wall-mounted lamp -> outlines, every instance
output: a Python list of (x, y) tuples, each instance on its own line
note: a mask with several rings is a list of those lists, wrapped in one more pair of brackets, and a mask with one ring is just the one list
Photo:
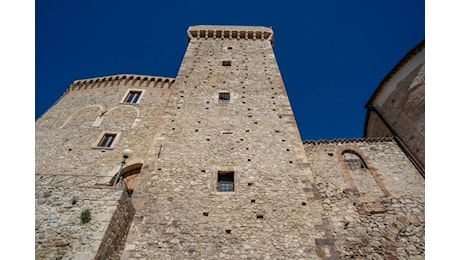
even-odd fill
[(115, 188), (117, 184), (121, 181), (120, 176), (121, 173), (124, 165), (125, 165), (127, 158), (128, 158), (134, 153), (134, 151), (128, 148), (127, 148), (122, 151), (123, 159), (121, 162), (121, 165), (114, 181), (113, 186)]

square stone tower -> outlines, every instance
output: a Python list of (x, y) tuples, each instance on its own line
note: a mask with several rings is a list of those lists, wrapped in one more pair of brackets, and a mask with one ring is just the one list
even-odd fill
[(188, 46), (175, 82), (172, 95), (163, 115), (163, 125), (151, 146), (151, 152), (133, 194), (133, 201), (136, 211), (122, 256), (123, 259), (175, 259), (180, 258), (231, 259), (242, 258), (261, 259), (302, 258), (317, 259), (316, 244), (333, 245), (333, 241), (326, 240), (327, 226), (321, 219), (322, 206), (312, 184), (312, 175), (273, 50), (273, 30), (265, 27), (235, 26), (191, 26), (188, 30)]

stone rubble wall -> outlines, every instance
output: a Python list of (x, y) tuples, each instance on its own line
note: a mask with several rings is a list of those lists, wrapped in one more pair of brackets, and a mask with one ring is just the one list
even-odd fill
[[(321, 197), (324, 210), (324, 217), (332, 226), (327, 235), (336, 242), (339, 259), (424, 259), (425, 248), (424, 193), (424, 179), (417, 171), (398, 146), (393, 140), (364, 140), (350, 141), (309, 142), (304, 143), (306, 154), (310, 161), (315, 181), (314, 185)], [(342, 156), (343, 151), (353, 151), (360, 155), (366, 164), (368, 169), (358, 169), (350, 170), (343, 161)], [(359, 182), (365, 175), (373, 180), (372, 184)]]
[[(121, 259), (321, 259), (317, 252), (318, 243), (334, 244), (324, 240), (326, 224), (321, 222), (322, 205), (312, 187), (313, 179), (290, 105), (276, 61), (270, 40), (191, 38), (177, 78), (170, 105), (165, 111), (164, 124), (144, 173), (139, 177), (138, 186), (133, 194), (133, 201), (136, 212)], [(235, 171), (235, 192), (225, 193), (216, 191), (218, 171)], [(219, 92), (230, 92), (230, 100), (226, 102), (219, 101)], [(231, 61), (231, 66), (223, 66), (223, 61)], [(324, 257), (333, 256), (334, 252), (325, 252)]]
[[(129, 148), (135, 152), (128, 160), (126, 166), (136, 163), (144, 163), (154, 139), (157, 129), (161, 123), (160, 119), (167, 104), (172, 87), (171, 85), (147, 85), (137, 81), (113, 80), (113, 85), (78, 89), (69, 91), (52, 107), (41, 117), (36, 121), (35, 136), (35, 164), (36, 174), (48, 175), (101, 176), (107, 176), (109, 181), (117, 172), (122, 158), (122, 152), (123, 148)], [(97, 145), (104, 132), (118, 133), (112, 148), (98, 148)], [(144, 91), (138, 103), (134, 104), (123, 103), (123, 99), (130, 89), (140, 90)]]
[[(124, 246), (123, 242), (134, 214), (134, 210), (126, 193), (121, 190), (115, 190), (111, 187), (106, 188), (80, 187), (37, 186), (35, 194), (35, 251), (36, 259), (107, 259), (112, 255), (122, 250)], [(84, 224), (81, 219), (81, 213), (88, 209), (91, 213), (91, 220)]]

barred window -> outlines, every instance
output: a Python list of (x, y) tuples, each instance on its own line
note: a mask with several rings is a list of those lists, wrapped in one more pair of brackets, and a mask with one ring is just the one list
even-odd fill
[(234, 172), (232, 171), (228, 171), (222, 172), (224, 171), (219, 171), (218, 174), (217, 187), (217, 191), (220, 192), (233, 192), (234, 190)]
[(138, 103), (138, 101), (142, 93), (142, 91), (132, 90), (126, 95), (126, 96), (124, 100), (125, 103)]
[(230, 93), (228, 92), (220, 92), (219, 95), (219, 101), (222, 102), (229, 102), (230, 100)]

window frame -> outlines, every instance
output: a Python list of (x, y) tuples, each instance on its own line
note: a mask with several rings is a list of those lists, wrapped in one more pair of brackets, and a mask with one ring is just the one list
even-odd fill
[[(92, 144), (92, 148), (97, 149), (111, 150), (114, 149), (115, 145), (117, 144), (121, 134), (120, 132), (108, 131), (103, 131), (98, 137), (96, 141)], [(101, 145), (104, 141), (104, 139), (108, 136), (113, 136), (113, 137), (108, 146), (101, 146)]]
[(230, 60), (223, 60), (222, 62), (222, 66), (227, 67), (227, 66), (230, 67), (232, 66), (232, 61)]
[[(216, 192), (219, 193), (223, 193), (225, 194), (230, 193), (234, 193), (235, 191), (235, 171), (229, 171), (225, 170), (227, 171), (218, 171), (217, 173)], [(229, 182), (231, 186), (231, 190), (225, 189), (222, 188), (222, 183), (224, 183), (226, 188), (229, 184)], [(231, 176), (231, 178), (228, 178), (228, 176)]]
[[(139, 104), (143, 95), (145, 91), (146, 90), (140, 89), (128, 89), (123, 97), (123, 98), (120, 103), (127, 104)], [(135, 102), (128, 102), (128, 98), (129, 99), (131, 94), (138, 94), (137, 100), (135, 97), (134, 99)]]
[(220, 91), (218, 94), (218, 101), (221, 103), (230, 103), (231, 97), (231, 95), (229, 91)]

